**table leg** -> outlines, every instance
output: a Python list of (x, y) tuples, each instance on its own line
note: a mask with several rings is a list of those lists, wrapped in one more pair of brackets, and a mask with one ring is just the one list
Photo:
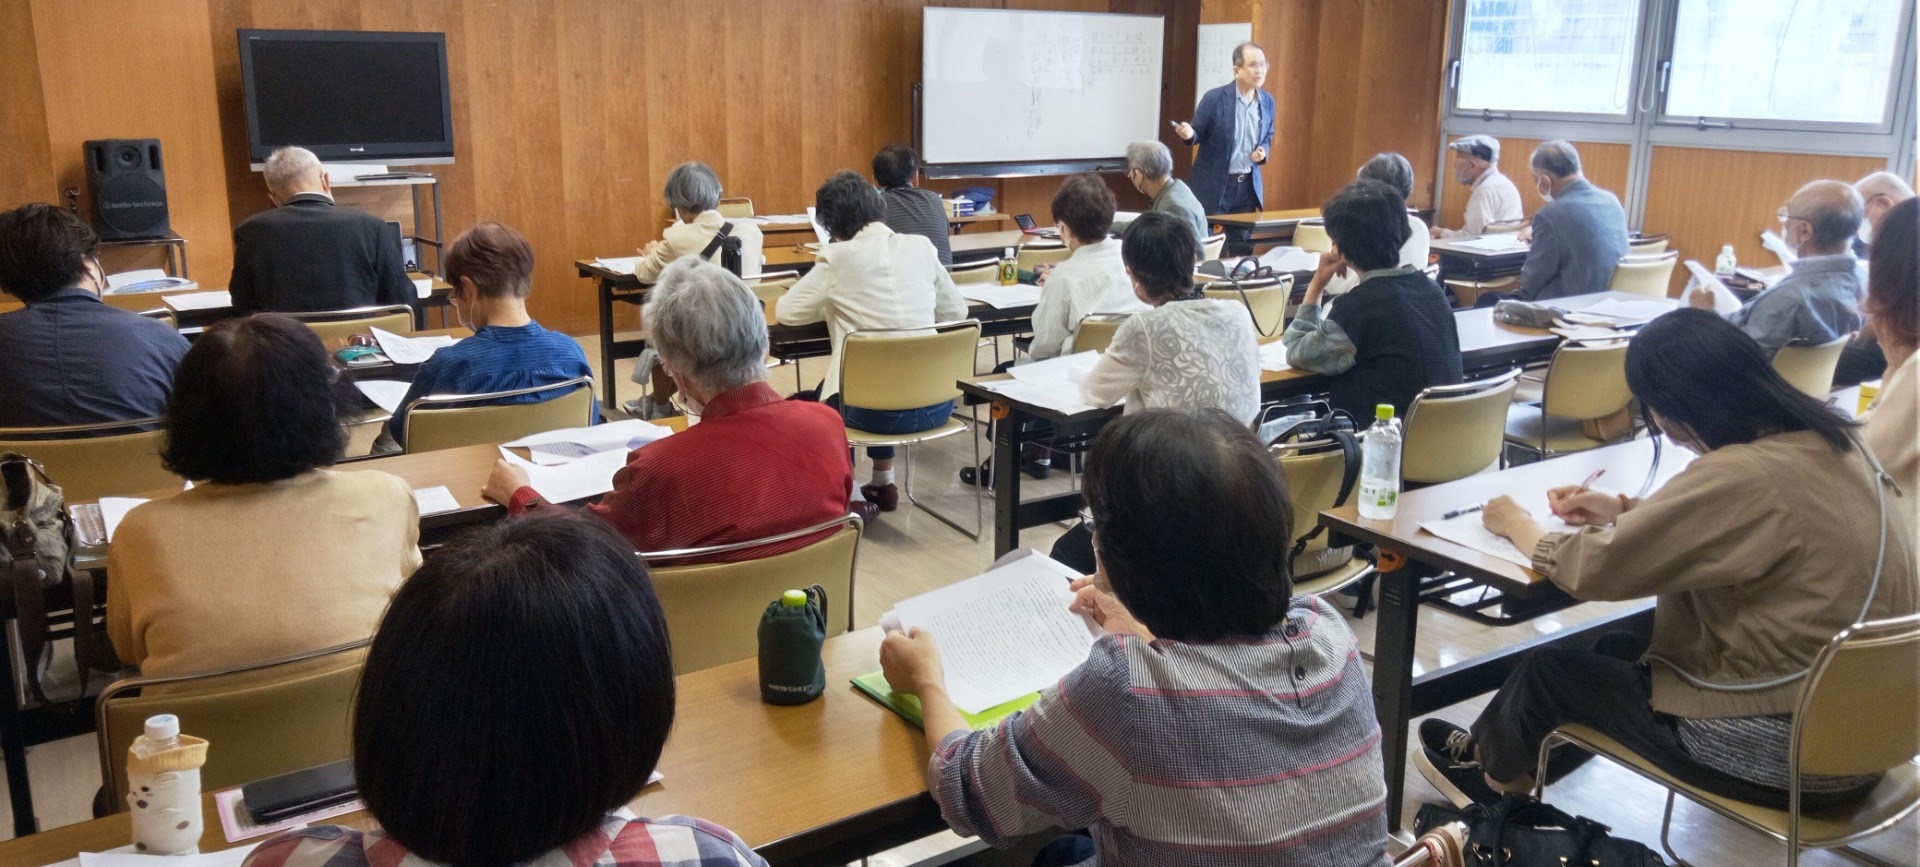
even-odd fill
[(996, 560), (1017, 547), (1020, 528), (1019, 515), (1021, 475), (1019, 471), (1020, 435), (1026, 416), (1013, 410), (1005, 404), (994, 403), (990, 414), (994, 421), (994, 434), (991, 460), (995, 502), (994, 523), (994, 556)]
[(19, 838), (36, 833), (38, 829), (31, 792), (26, 750), (26, 737), (20, 708), (15, 705), (16, 684), (10, 645), (0, 629), (0, 700), (8, 705), (0, 710), (0, 750), (4, 751), (5, 773), (10, 792), (10, 800), (14, 821), (14, 837)]
[(603, 408), (610, 410), (618, 407), (617, 388), (617, 376), (615, 372), (615, 347), (613, 315), (614, 300), (613, 296), (614, 286), (610, 279), (602, 278), (597, 280), (602, 384), (601, 388)]
[(1410, 723), (1413, 716), (1413, 668), (1419, 602), (1417, 569), (1399, 552), (1383, 549), (1379, 552), (1380, 600), (1376, 621), (1373, 667), (1373, 692), (1377, 716), (1382, 734), (1380, 744), (1386, 781), (1386, 806), (1389, 830), (1399, 829), (1402, 819), (1402, 802)]

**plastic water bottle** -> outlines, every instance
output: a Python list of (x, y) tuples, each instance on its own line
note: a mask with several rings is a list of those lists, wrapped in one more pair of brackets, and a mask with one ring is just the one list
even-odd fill
[(1717, 276), (1732, 276), (1737, 270), (1737, 259), (1732, 244), (1725, 244), (1716, 259), (1715, 272)]
[(1004, 286), (1016, 285), (1018, 278), (1017, 260), (1014, 247), (1006, 247), (1003, 251), (1003, 256), (999, 265), (999, 283)]
[(758, 626), (760, 688), (763, 702), (776, 705), (797, 705), (813, 701), (825, 691), (825, 676), (822, 653), (827, 621), (827, 600), (823, 589), (816, 585), (806, 590), (789, 590), (768, 606)]
[(181, 734), (178, 718), (168, 713), (147, 718), (144, 732), (129, 748), (128, 767), (129, 791), (126, 799), (131, 810), (132, 838), (137, 853), (152, 855), (196, 854), (203, 827), (199, 769), (205, 764), (207, 741)]
[(1403, 436), (1401, 424), (1394, 416), (1394, 408), (1389, 403), (1376, 406), (1376, 421), (1364, 434), (1358, 512), (1363, 519), (1387, 520), (1395, 517), (1400, 483), (1400, 465)]

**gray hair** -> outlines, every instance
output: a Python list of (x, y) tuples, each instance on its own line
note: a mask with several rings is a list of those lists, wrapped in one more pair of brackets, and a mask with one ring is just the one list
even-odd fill
[(697, 213), (715, 209), (723, 193), (721, 182), (712, 168), (703, 162), (685, 162), (674, 167), (667, 176), (664, 193), (667, 204), (675, 209)]
[(1170, 176), (1173, 169), (1172, 155), (1168, 147), (1163, 143), (1156, 141), (1141, 141), (1130, 144), (1126, 150), (1126, 164), (1128, 170), (1138, 170), (1151, 180), (1162, 180)]
[(1539, 145), (1534, 151), (1531, 158), (1531, 167), (1535, 170), (1559, 178), (1569, 177), (1581, 172), (1581, 162), (1577, 151), (1570, 142), (1563, 140), (1549, 140)]
[(1360, 168), (1356, 178), (1379, 181), (1398, 191), (1403, 199), (1410, 197), (1415, 185), (1415, 177), (1413, 167), (1408, 159), (1395, 152), (1378, 153)]
[(311, 182), (316, 184), (325, 173), (320, 161), (314, 153), (302, 147), (285, 147), (274, 151), (264, 163), (263, 174), (268, 189), (277, 196), (286, 191), (292, 190)]
[(1794, 216), (1805, 220), (1812, 226), (1815, 243), (1829, 247), (1840, 244), (1855, 235), (1864, 219), (1864, 201), (1852, 185), (1833, 180), (1816, 180), (1805, 185), (1796, 192), (1789, 204)]
[(1896, 204), (1910, 198), (1915, 197), (1915, 191), (1905, 180), (1896, 174), (1884, 170), (1871, 173), (1858, 181), (1852, 186), (1864, 199), (1884, 195)]
[(685, 377), (713, 394), (765, 380), (769, 339), (766, 321), (758, 298), (738, 276), (704, 259), (691, 256), (680, 258), (666, 267), (649, 293), (642, 312), (651, 345), (678, 376)]

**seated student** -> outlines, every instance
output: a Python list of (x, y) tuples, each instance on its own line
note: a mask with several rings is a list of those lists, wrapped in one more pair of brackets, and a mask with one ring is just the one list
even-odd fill
[(1106, 184), (1091, 175), (1069, 176), (1054, 196), (1050, 208), (1070, 255), (1047, 273), (1041, 296), (1032, 318), (1034, 335), (1028, 355), (1036, 361), (1070, 353), (1081, 320), (1094, 313), (1124, 313), (1148, 309), (1135, 295), (1121, 256), (1122, 242), (1108, 236), (1116, 206), (1115, 197)]
[(1468, 239), (1481, 236), (1491, 224), (1516, 222), (1524, 219), (1522, 201), (1517, 186), (1498, 169), (1499, 139), (1486, 135), (1468, 135), (1455, 140), (1446, 147), (1454, 152), (1453, 177), (1459, 183), (1469, 187), (1471, 191), (1464, 210), (1464, 227), (1457, 230), (1434, 226), (1429, 233), (1432, 239)]
[[(1456, 805), (1496, 798), (1495, 789), (1530, 790), (1540, 743), (1552, 728), (1571, 721), (1594, 727), (1686, 782), (1718, 795), (1779, 809), (1787, 808), (1789, 723), (1805, 668), (1836, 633), (1857, 621), (1906, 615), (1917, 610), (1914, 546), (1890, 487), (1882, 483), (1854, 435), (1853, 424), (1781, 379), (1758, 346), (1709, 312), (1683, 309), (1650, 321), (1633, 340), (1625, 363), (1629, 385), (1661, 431), (1701, 456), (1645, 500), (1569, 485), (1548, 492), (1550, 509), (1582, 530), (1550, 534), (1512, 498), (1498, 497), (1485, 507), (1485, 526), (1532, 554), (1534, 567), (1575, 598), (1600, 601), (1658, 597), (1651, 643), (1631, 635), (1608, 636), (1592, 651), (1541, 648), (1524, 659), (1468, 733), (1443, 720), (1423, 722), (1415, 764)], [(1815, 809), (1860, 794), (1877, 775), (1802, 778), (1803, 805)]]
[(1891, 208), (1883, 218), (1871, 253), (1866, 306), (1887, 361), (1878, 399), (1865, 425), (1862, 437), (1905, 493), (1899, 500), (1908, 515), (1913, 538), (1920, 539), (1920, 360), (1916, 348), (1920, 342), (1920, 242), (1920, 199), (1910, 198)]
[[(1374, 156), (1358, 171), (1356, 179), (1378, 181), (1394, 189), (1404, 201), (1413, 191), (1415, 178), (1411, 164), (1405, 157), (1397, 153), (1381, 153)], [(1410, 234), (1398, 251), (1397, 265), (1418, 270), (1426, 268), (1430, 254), (1430, 237), (1427, 225), (1409, 211), (1406, 216)], [(1359, 282), (1360, 275), (1350, 268), (1339, 272), (1330, 280), (1323, 291), (1326, 306), (1330, 307), (1335, 299), (1349, 291)]]
[(356, 209), (335, 206), (328, 179), (317, 156), (302, 147), (277, 149), (266, 161), (263, 175), (275, 208), (249, 217), (233, 230), (234, 262), (229, 282), (233, 310), (239, 315), (262, 311), (297, 312), (339, 310), (378, 305), (412, 305), (417, 299), (416, 289), (407, 274), (399, 246), (383, 219)]
[[(1858, 307), (1863, 288), (1858, 260), (1849, 248), (1862, 222), (1863, 207), (1859, 196), (1849, 185), (1836, 181), (1814, 181), (1803, 186), (1780, 210), (1782, 240), (1799, 255), (1785, 278), (1758, 294), (1727, 318), (1755, 340), (1769, 357), (1790, 343), (1827, 343), (1858, 330), (1862, 322)], [(1691, 306), (1711, 311), (1714, 297), (1706, 287), (1696, 287), (1687, 295)]]
[[(420, 397), (439, 394), (475, 394), (528, 388), (594, 374), (579, 343), (567, 335), (542, 328), (526, 311), (526, 297), (531, 291), (534, 257), (528, 241), (516, 230), (496, 222), (483, 222), (460, 234), (449, 246), (445, 260), (446, 279), (454, 286), (447, 298), (460, 324), (473, 330), (474, 336), (438, 350), (419, 370), (400, 406), (386, 427), (395, 442), (402, 441), (407, 404)], [(529, 404), (557, 397), (563, 392), (548, 391), (495, 400), (488, 403)]]
[(1119, 326), (1111, 344), (1080, 386), (1083, 401), (1104, 408), (1125, 399), (1127, 413), (1155, 408), (1216, 408), (1249, 425), (1259, 408), (1258, 347), (1252, 320), (1241, 302), (1205, 298), (1194, 284), (1194, 266), (1200, 253), (1189, 226), (1176, 216), (1149, 211), (1132, 223), (1120, 252), (1137, 298), (1152, 308), (1134, 314)]
[(177, 364), (188, 349), (188, 341), (164, 323), (104, 304), (99, 297), (105, 282), (98, 262), (99, 242), (94, 232), (70, 211), (50, 204), (32, 203), (0, 213), (0, 290), (24, 302), (26, 308), (0, 314), (0, 396), (0, 428), (50, 427), (148, 419), (162, 415)]
[(1185, 182), (1172, 176), (1173, 162), (1169, 148), (1159, 141), (1143, 141), (1130, 144), (1127, 149), (1127, 177), (1134, 189), (1152, 200), (1148, 210), (1172, 215), (1189, 224), (1203, 250), (1208, 227), (1204, 208)]
[(927, 785), (953, 830), (998, 846), (1046, 829), (1087, 829), (1091, 835), (1056, 839), (1036, 864), (1385, 865), (1387, 837), (1379, 728), (1353, 634), (1330, 604), (1312, 596), (1293, 596), (1288, 564), (1294, 520), (1277, 465), (1238, 418), (1207, 410), (1153, 410), (1127, 415), (1101, 431), (1088, 458), (1085, 491), (1095, 521), (1099, 571), (1074, 583), (1075, 607), (1106, 629), (1083, 662), (1028, 708), (989, 730), (971, 732), (946, 693), (937, 638), (927, 630), (888, 633), (880, 648), (882, 668), (893, 689), (919, 696), (931, 755)]
[(182, 674), (258, 662), (364, 639), (372, 633), (395, 587), (419, 566), (417, 508), (407, 481), (381, 471), (330, 471), (346, 447), (340, 407), (357, 396), (339, 379), (321, 342), (308, 327), (283, 315), (263, 314), (220, 322), (207, 330), (181, 362), (166, 417), (167, 442), (161, 457), (167, 469), (195, 483), (192, 490), (147, 502), (129, 511), (116, 531), (108, 558), (107, 630), (119, 657), (148, 676)]
[(934, 245), (943, 266), (952, 267), (950, 228), (945, 206), (939, 194), (918, 187), (919, 173), (918, 156), (913, 149), (900, 144), (890, 144), (882, 149), (871, 161), (875, 182), (880, 186), (886, 209), (885, 223), (897, 233), (924, 236)]
[(1864, 257), (1868, 255), (1871, 243), (1881, 230), (1883, 222), (1888, 212), (1897, 205), (1915, 197), (1915, 192), (1906, 180), (1895, 174), (1883, 170), (1871, 173), (1852, 184), (1862, 199), (1864, 220), (1854, 244), (1855, 253)]
[[(634, 451), (613, 479), (614, 489), (585, 510), (611, 523), (642, 553), (742, 543), (805, 528), (845, 515), (852, 478), (842, 423), (835, 412), (816, 403), (785, 400), (766, 383), (767, 327), (757, 298), (740, 279), (710, 262), (689, 258), (668, 265), (649, 294), (644, 312), (664, 368), (680, 387), (680, 399), (701, 422)], [(521, 468), (500, 459), (495, 465), (484, 494), (516, 514), (545, 505)], [(805, 537), (723, 555), (715, 560), (747, 560), (801, 548), (816, 539)]]
[(685, 816), (637, 817), (631, 807), (659, 760), (675, 716), (675, 693), (666, 623), (643, 564), (624, 541), (597, 521), (556, 514), (487, 523), (441, 548), (397, 594), (368, 653), (353, 716), (354, 774), (360, 796), (379, 829), (366, 831), (331, 825), (298, 828), (268, 839), (246, 857), (245, 867), (371, 867), (375, 865), (457, 864), (472, 867), (574, 867), (591, 863), (624, 867), (763, 867), (766, 863), (729, 830)]
[[(1617, 197), (1585, 180), (1577, 150), (1567, 141), (1557, 140), (1542, 143), (1532, 154), (1531, 167), (1537, 191), (1548, 203), (1535, 214), (1531, 225), (1532, 239), (1513, 299), (1535, 302), (1607, 290), (1618, 262), (1629, 250), (1625, 215)], [(1488, 307), (1505, 297), (1505, 293), (1489, 292), (1477, 299), (1477, 306)]]
[[(1370, 423), (1378, 404), (1391, 404), (1401, 417), (1422, 388), (1462, 382), (1462, 365), (1455, 320), (1442, 291), (1422, 270), (1400, 262), (1398, 253), (1410, 230), (1400, 192), (1378, 181), (1362, 179), (1349, 184), (1324, 205), (1322, 211), (1334, 250), (1324, 254), (1297, 314), (1283, 335), (1289, 365), (1330, 377), (1332, 408), (1346, 412), (1362, 425)], [(1336, 274), (1357, 271), (1359, 280), (1330, 313), (1319, 306), (1326, 287)]]
[[(841, 351), (848, 332), (865, 329), (919, 328), (965, 318), (968, 308), (928, 240), (922, 236), (897, 234), (885, 224), (886, 206), (879, 193), (854, 171), (841, 171), (822, 185), (816, 193), (816, 217), (832, 238), (819, 254), (815, 266), (779, 299), (775, 316), (782, 325), (800, 325), (826, 321), (834, 347), (819, 394), (824, 403), (839, 408)], [(954, 405), (949, 401), (931, 406), (904, 410), (874, 410), (850, 406), (843, 409), (847, 424), (873, 433), (904, 434), (934, 429), (948, 421)], [(873, 464), (872, 482), (854, 491), (857, 510), (870, 521), (878, 511), (894, 511), (900, 502), (892, 467), (893, 447), (868, 448)]]

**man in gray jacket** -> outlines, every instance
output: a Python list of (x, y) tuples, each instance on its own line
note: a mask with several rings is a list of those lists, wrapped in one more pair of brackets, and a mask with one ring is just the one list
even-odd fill
[(1533, 216), (1532, 241), (1514, 297), (1530, 302), (1607, 290), (1618, 262), (1629, 250), (1625, 214), (1617, 197), (1585, 180), (1576, 148), (1562, 139), (1543, 142), (1531, 155), (1531, 169), (1539, 194), (1549, 202)]

